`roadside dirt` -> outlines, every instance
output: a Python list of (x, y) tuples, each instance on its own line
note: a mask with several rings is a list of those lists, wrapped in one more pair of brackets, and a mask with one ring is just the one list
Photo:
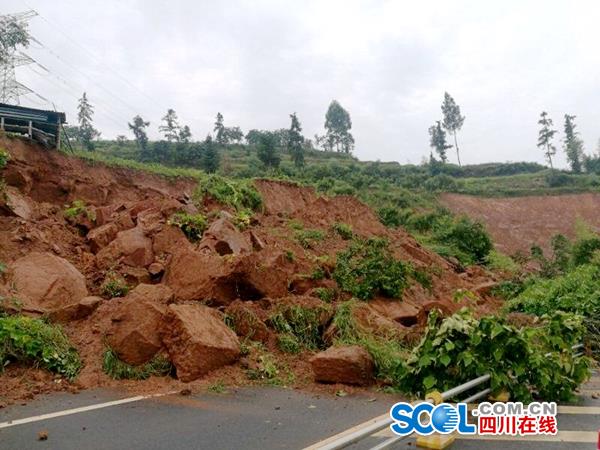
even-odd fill
[[(217, 382), (232, 386), (266, 381), (249, 381), (247, 373), (266, 350), (277, 358), (280, 382), (301, 388), (335, 393), (341, 385), (315, 385), (309, 359), (316, 352), (282, 353), (277, 346), (277, 335), (268, 318), (284, 304), (322, 306), (330, 310), (322, 325), (324, 333), (338, 303), (348, 299), (331, 278), (337, 252), (350, 245), (332, 229), (335, 222), (347, 223), (358, 237), (385, 236), (395, 256), (431, 273), (432, 284), (429, 290), (415, 282), (404, 292), (402, 301), (378, 297), (365, 305), (367, 322), (393, 328), (399, 336), (416, 336), (432, 305), (450, 313), (465, 304), (453, 301), (457, 289), (473, 290), (494, 281), (494, 275), (476, 267), (459, 274), (448, 261), (420, 246), (406, 231), (385, 229), (371, 209), (352, 197), (321, 198), (311, 189), (280, 181), (258, 180), (254, 183), (264, 202), (263, 211), (255, 214), (249, 227), (241, 230), (232, 225), (234, 211), (211, 200), (196, 206), (191, 199), (197, 182), (190, 180), (171, 180), (143, 172), (89, 163), (15, 139), (0, 138), (0, 146), (7, 148), (12, 158), (2, 175), (7, 184), (5, 201), (0, 202), (0, 260), (9, 268), (0, 278), (0, 296), (4, 298), (2, 309), (60, 322), (83, 360), (83, 369), (74, 383), (22, 365), (11, 365), (0, 376), (0, 406), (51, 390), (75, 390), (101, 386), (119, 386), (137, 392), (155, 392), (163, 390), (202, 389)], [(248, 326), (239, 328), (237, 337), (225, 326), (223, 313), (234, 303), (253, 314), (247, 324), (260, 329), (263, 351), (254, 346), (233, 365), (225, 365), (187, 384), (169, 376), (139, 381), (115, 381), (102, 371), (102, 356), (111, 335), (118, 354), (136, 361), (161, 352), (169, 355), (176, 367), (180, 350), (190, 356), (184, 362), (209, 360), (211, 370), (223, 352), (238, 360), (236, 342), (245, 340)], [(192, 243), (169, 220), (175, 212), (201, 213), (208, 218), (209, 227), (201, 241)], [(131, 290), (125, 298), (110, 298), (100, 286), (114, 275), (124, 278)], [(323, 232), (324, 239), (307, 246), (300, 244), (293, 223)], [(474, 305), (479, 313), (494, 312), (500, 302), (482, 293)], [(84, 202), (87, 212), (68, 219), (64, 208), (77, 200)], [(316, 297), (316, 287), (338, 292), (330, 305)], [(186, 314), (175, 315), (173, 305), (188, 305)], [(204, 373), (204, 367), (187, 367), (189, 373)], [(311, 276), (319, 267), (324, 277)], [(166, 332), (164, 323), (168, 315), (171, 325)], [(347, 392), (362, 388), (344, 387)]]
[(546, 251), (550, 250), (549, 246), (551, 238), (560, 233), (571, 239), (575, 236), (575, 226), (578, 220), (584, 222), (595, 230), (600, 232), (600, 194), (591, 193), (550, 196), (535, 196), (508, 198), (487, 198), (455, 194), (443, 194), (440, 199), (441, 203), (455, 213), (467, 215), (484, 223), (492, 238), (497, 249), (505, 254), (512, 255), (519, 251), (528, 254), (532, 245), (536, 244)]

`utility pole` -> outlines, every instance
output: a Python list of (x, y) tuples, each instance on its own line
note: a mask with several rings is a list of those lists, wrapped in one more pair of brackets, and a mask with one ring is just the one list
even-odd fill
[[(0, 59), (0, 103), (15, 104), (20, 105), (20, 95), (34, 92), (26, 86), (16, 80), (15, 68), (24, 65), (35, 63), (33, 59), (21, 51), (15, 49), (11, 50), (5, 58)], [(37, 16), (37, 12), (31, 10), (25, 12), (0, 16), (0, 23), (12, 22), (21, 25), (26, 25), (31, 18)], [(35, 41), (29, 34), (30, 39)]]

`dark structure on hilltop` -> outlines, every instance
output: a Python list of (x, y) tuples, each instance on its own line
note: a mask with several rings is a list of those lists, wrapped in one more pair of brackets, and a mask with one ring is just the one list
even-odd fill
[(0, 103), (0, 131), (15, 133), (25, 135), (48, 148), (60, 148), (60, 134), (62, 126), (66, 121), (66, 113), (24, 107)]

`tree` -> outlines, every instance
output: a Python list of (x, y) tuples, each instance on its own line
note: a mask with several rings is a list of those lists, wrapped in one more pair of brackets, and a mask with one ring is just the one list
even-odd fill
[(351, 153), (354, 146), (354, 139), (352, 135), (349, 131), (352, 127), (352, 123), (349, 113), (334, 99), (329, 106), (326, 115), (325, 125), (326, 133), (324, 145), (327, 150), (331, 151), (335, 148), (337, 152)]
[(92, 125), (94, 111), (93, 107), (88, 100), (85, 91), (79, 100), (78, 107), (79, 138), (80, 141), (85, 148), (89, 151), (94, 150), (94, 139), (98, 138), (100, 134)]
[(168, 109), (167, 114), (161, 119), (164, 124), (159, 126), (159, 132), (163, 133), (168, 142), (177, 141), (179, 138), (179, 133), (180, 127), (178, 123), (178, 118), (176, 112), (172, 109)]
[(304, 166), (304, 147), (303, 149), (304, 138), (301, 133), (302, 130), (301, 125), (297, 117), (296, 113), (290, 114), (291, 122), (290, 129), (288, 130), (287, 149), (290, 154), (295, 166), (299, 168)]
[(118, 147), (123, 147), (128, 140), (126, 136), (124, 135), (117, 135), (116, 138), (116, 142)]
[(224, 119), (223, 115), (218, 111), (216, 118), (215, 126), (213, 131), (216, 133), (216, 140), (217, 144), (222, 145), (227, 144), (227, 136), (225, 132)]
[(457, 132), (461, 129), (466, 117), (461, 115), (460, 107), (450, 95), (445, 91), (444, 100), (441, 108), (443, 115), (443, 126), (449, 133), (453, 135), (454, 139), (458, 163), (461, 167), (459, 148), (457, 141)]
[(576, 126), (574, 122), (575, 117), (577, 116), (565, 114), (564, 130), (565, 136), (563, 143), (563, 147), (567, 156), (567, 159), (571, 167), (571, 170), (576, 173), (581, 173), (582, 168), (583, 150), (583, 142), (579, 136), (579, 132), (575, 131)]
[(215, 145), (210, 135), (207, 136), (204, 142), (204, 151), (201, 163), (202, 168), (208, 173), (213, 173), (217, 171), (219, 167), (220, 163), (220, 156), (218, 150)]
[(434, 125), (429, 128), (430, 142), (430, 146), (434, 149), (439, 156), (442, 162), (445, 163), (447, 162), (447, 157), (446, 150), (452, 148), (452, 145), (447, 144), (446, 137), (446, 133), (442, 126), (441, 121), (437, 120), (435, 125)]
[(244, 134), (238, 125), (234, 127), (224, 127), (223, 131), (224, 139), (225, 143), (240, 143), (243, 138), (244, 138)]
[(184, 125), (179, 131), (178, 136), (178, 141), (184, 143), (189, 143), (191, 139), (192, 135), (191, 131), (188, 125)]
[(540, 119), (537, 124), (543, 125), (539, 132), (538, 137), (538, 141), (537, 146), (543, 149), (545, 156), (548, 161), (550, 165), (551, 169), (553, 169), (552, 156), (556, 155), (556, 147), (552, 143), (553, 138), (557, 131), (552, 129), (553, 123), (552, 119), (549, 117), (547, 112), (543, 111), (540, 115)]
[(30, 39), (27, 29), (26, 23), (21, 23), (13, 17), (9, 16), (0, 17), (0, 64), (5, 63), (18, 46), (29, 47)]
[(280, 156), (278, 155), (276, 143), (276, 137), (274, 133), (270, 132), (263, 132), (259, 138), (259, 141), (257, 147), (257, 156), (263, 163), (267, 168), (278, 168), (280, 161)]
[(139, 147), (143, 153), (147, 151), (148, 143), (148, 137), (146, 132), (146, 128), (150, 125), (150, 122), (144, 121), (141, 116), (138, 115), (133, 118), (133, 123), (128, 123), (129, 128), (131, 129), (134, 135), (136, 141)]

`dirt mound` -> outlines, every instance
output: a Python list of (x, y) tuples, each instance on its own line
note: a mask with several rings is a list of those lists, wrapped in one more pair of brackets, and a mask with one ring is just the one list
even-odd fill
[(513, 198), (486, 198), (455, 194), (445, 194), (441, 196), (441, 203), (454, 212), (467, 215), (483, 222), (490, 233), (497, 248), (504, 253), (511, 255), (519, 251), (529, 253), (531, 246), (535, 244), (548, 251), (551, 238), (559, 233), (573, 239), (575, 233), (575, 225), (578, 220), (582, 220), (600, 232), (600, 194), (592, 193), (558, 195), (517, 197)]
[[(338, 232), (340, 224), (348, 225), (356, 237), (386, 237), (391, 253), (427, 275), (431, 283), (410, 283), (400, 301), (381, 297), (354, 309), (358, 324), (369, 332), (401, 339), (420, 325), (433, 303), (449, 314), (465, 303), (452, 301), (455, 291), (480, 287), (479, 309), (496, 307), (485, 286), (494, 281), (486, 272), (470, 270), (459, 274), (446, 260), (422, 247), (405, 231), (385, 229), (371, 209), (351, 196), (320, 197), (312, 189), (281, 181), (256, 180), (265, 210), (255, 213), (249, 226), (235, 226), (235, 211), (212, 200), (196, 207), (189, 199), (196, 182), (183, 180), (171, 181), (142, 172), (94, 165), (15, 140), (0, 138), (0, 142), (13, 156), (4, 173), (11, 203), (0, 206), (0, 260), (11, 268), (0, 281), (0, 292), (30, 301), (39, 313), (61, 323), (85, 363), (76, 383), (81, 387), (123, 385), (150, 390), (183, 382), (208, 382), (213, 375), (248, 382), (244, 372), (254, 370), (260, 380), (268, 361), (263, 352), (275, 355), (306, 385), (312, 379), (309, 359), (315, 351), (302, 349), (290, 354), (280, 351), (279, 339), (283, 334), (294, 345), (294, 333), (320, 333), (316, 341), (332, 344), (337, 332), (331, 321), (337, 306), (350, 298), (333, 280), (337, 254), (352, 242)], [(141, 365), (164, 351), (176, 368), (178, 380), (167, 377), (142, 382), (114, 381), (102, 372), (102, 357), (108, 345), (126, 364)], [(175, 212), (205, 215), (208, 227), (200, 241), (191, 241), (170, 219)], [(356, 375), (371, 370), (367, 359), (351, 351), (323, 359), (329, 361), (347, 360), (354, 369), (353, 379), (336, 375), (338, 382), (363, 383), (371, 376)], [(232, 366), (241, 354), (239, 337), (244, 339), (248, 361)], [(0, 388), (0, 398), (23, 395)], [(302, 323), (316, 314), (317, 323)]]

